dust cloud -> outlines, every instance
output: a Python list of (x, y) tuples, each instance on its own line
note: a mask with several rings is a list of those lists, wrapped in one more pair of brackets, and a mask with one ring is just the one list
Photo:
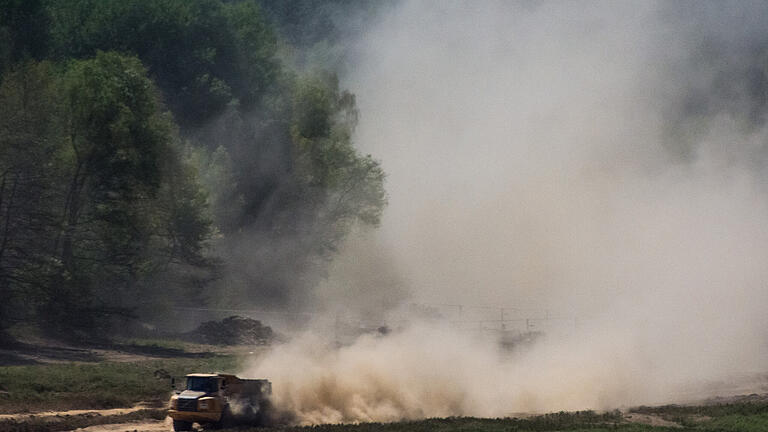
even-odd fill
[(737, 383), (767, 371), (768, 195), (767, 133), (762, 114), (755, 116), (753, 94), (739, 90), (738, 81), (755, 63), (754, 46), (767, 46), (768, 6), (759, 2), (410, 2), (397, 3), (356, 45), (357, 57), (346, 84), (357, 96), (362, 117), (356, 140), (362, 151), (381, 159), (388, 176), (389, 207), (367, 255), (358, 245), (328, 279), (341, 282), (350, 273), (356, 281), (379, 281), (375, 260), (361, 259), (366, 271), (354, 270), (357, 257), (383, 256), (388, 274), (396, 270), (398, 285), (369, 283), (361, 293), (331, 288), (326, 303), (350, 304), (344, 294), (384, 301), (388, 293), (401, 299), (406, 286), (413, 300), (426, 303), (506, 306), (546, 311), (580, 324), (552, 329), (534, 345), (507, 352), (493, 339), (443, 323), (400, 323), (391, 335), (365, 336), (337, 350), (321, 332), (307, 333), (280, 347), (246, 369), (246, 374), (272, 379), (277, 405), (296, 414), (298, 423), (381, 421), (452, 415), (501, 416), (514, 413), (580, 409), (611, 409), (630, 405), (682, 401), (720, 391), (716, 383)]

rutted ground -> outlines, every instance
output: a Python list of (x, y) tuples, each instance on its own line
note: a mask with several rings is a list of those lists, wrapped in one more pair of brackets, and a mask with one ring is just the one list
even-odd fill
[(30, 419), (35, 419), (57, 417), (88, 416), (117, 416), (154, 408), (159, 408), (156, 404), (146, 403), (141, 403), (129, 408), (121, 408), (94, 410), (90, 409), (57, 411), (47, 411), (32, 413), (24, 413), (0, 414), (0, 421), (5, 420), (11, 420), (22, 421)]
[(78, 429), (75, 431), (80, 432), (162, 432), (172, 431), (172, 425), (170, 419), (165, 420), (157, 420), (142, 422), (131, 423), (111, 424), (99, 425)]
[[(654, 407), (640, 407), (621, 412), (617, 411), (601, 414), (587, 412), (547, 414), (506, 419), (474, 419), (470, 418), (436, 419), (389, 424), (369, 424), (342, 426), (322, 426), (330, 432), (338, 430), (352, 432), (427, 430), (459, 431), (468, 429), (493, 432), (497, 430), (544, 431), (568, 429), (597, 431), (606, 430), (651, 431), (689, 430), (760, 431), (764, 421), (768, 421), (768, 394), (753, 394), (713, 400), (709, 404), (695, 405), (673, 405)], [(120, 432), (124, 431), (147, 432), (171, 431), (172, 425), (163, 408), (153, 408), (148, 404), (139, 404), (130, 408), (98, 410), (74, 410), (54, 412), (7, 414), (0, 416), (0, 430), (14, 430), (32, 432), (74, 430), (84, 432)], [(305, 427), (277, 427), (281, 431), (310, 431)]]
[[(26, 340), (21, 349), (10, 351), (17, 359), (25, 357), (33, 364), (0, 367), (0, 431), (9, 430), (31, 432), (74, 430), (92, 432), (144, 431), (148, 432), (169, 431), (172, 427), (165, 410), (170, 375), (187, 373), (193, 369), (225, 369), (237, 366), (237, 359), (258, 355), (263, 348), (240, 346), (226, 349), (188, 344), (177, 348), (137, 344), (116, 344), (111, 347), (97, 346), (78, 347), (61, 344), (34, 344)], [(596, 431), (608, 424), (624, 428), (636, 424), (637, 431), (688, 430), (718, 421), (726, 415), (747, 416), (753, 421), (763, 421), (758, 417), (768, 410), (768, 378), (765, 374), (752, 376), (726, 383), (712, 383), (674, 396), (674, 401), (687, 404), (682, 406), (640, 407), (623, 411), (582, 417), (577, 413), (563, 413), (564, 419), (573, 416)], [(436, 420), (446, 432), (458, 428), (480, 425), (478, 431), (520, 427), (520, 422), (532, 422), (535, 431), (554, 430), (546, 428), (549, 421), (558, 415), (548, 416), (516, 416), (520, 419), (498, 420), (502, 423), (481, 419), (459, 419), (454, 422)], [(106, 382), (97, 391), (134, 394), (151, 385), (160, 389), (155, 398), (142, 399), (149, 402), (136, 404), (129, 401), (100, 401), (83, 398), (90, 390), (74, 388), (78, 382)], [(429, 420), (373, 426), (359, 425), (359, 430), (424, 430), (434, 426)], [(18, 396), (28, 383), (31, 399), (27, 406), (22, 398), (16, 405), (8, 402), (14, 390)], [(355, 426), (323, 426), (328, 428), (354, 432)], [(13, 382), (8, 379), (16, 379), (17, 386), (10, 392), (4, 387)], [(56, 382), (63, 375), (73, 378), (62, 385)], [(56, 396), (50, 403), (44, 398), (51, 394)], [(279, 427), (280, 430), (301, 430), (293, 427)], [(73, 393), (58, 393), (62, 388)], [(78, 409), (82, 407), (92, 407), (105, 409)], [(758, 429), (721, 429), (726, 430), (762, 430)], [(723, 396), (702, 400), (711, 395)], [(238, 354), (223, 356), (221, 352)]]
[[(672, 405), (653, 407), (639, 407), (620, 412), (616, 411), (604, 413), (581, 412), (523, 416), (505, 419), (478, 419), (468, 418), (434, 419), (388, 424), (368, 424), (341, 426), (326, 425), (321, 428), (330, 432), (338, 430), (351, 432), (440, 430), (445, 432), (471, 430), (493, 432), (500, 430), (539, 431), (570, 430), (585, 430), (670, 431), (675, 429), (690, 431), (761, 431), (763, 426), (768, 424), (768, 394), (754, 394), (725, 398), (721, 398), (698, 405)], [(74, 430), (84, 432), (155, 432), (172, 430), (170, 419), (165, 416), (165, 408), (153, 408), (148, 404), (139, 404), (130, 408), (98, 410), (76, 410), (30, 414), (8, 414), (0, 416), (0, 430), (14, 430), (32, 432)], [(274, 430), (302, 432), (311, 430), (303, 427), (278, 426)]]
[(132, 424), (137, 425), (128, 429), (135, 430), (145, 424), (163, 424), (163, 420), (166, 416), (165, 408), (151, 408), (143, 404), (132, 408), (100, 410), (73, 410), (57, 412), (53, 411), (33, 414), (17, 414), (3, 415), (0, 419), (0, 431), (49, 432), (77, 430), (81, 428), (89, 428), (100, 426), (107, 428), (122, 427), (117, 425), (127, 425)]

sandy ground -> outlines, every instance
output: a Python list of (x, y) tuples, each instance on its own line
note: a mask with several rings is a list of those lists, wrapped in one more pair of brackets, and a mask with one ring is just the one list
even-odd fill
[[(268, 348), (259, 346), (236, 346), (224, 347), (186, 344), (184, 351), (169, 348), (115, 344), (108, 346), (94, 346), (84, 347), (43, 339), (27, 339), (8, 347), (0, 347), (0, 366), (69, 363), (94, 363), (106, 361), (117, 362), (131, 362), (153, 360), (161, 358), (204, 357), (214, 354), (255, 355)], [(133, 407), (101, 410), (77, 410), (6, 414), (0, 413), (0, 420), (13, 420), (22, 422), (26, 419), (37, 418), (61, 418), (69, 416), (106, 416), (128, 414), (142, 409), (157, 408), (152, 404), (142, 403)], [(118, 432), (127, 431), (143, 432), (172, 431), (172, 421), (167, 417), (165, 420), (154, 420), (150, 419), (118, 424), (96, 425), (76, 430), (91, 432)]]
[(127, 423), (115, 424), (99, 425), (76, 429), (77, 432), (147, 432), (172, 431), (172, 424), (170, 418), (166, 418), (165, 420), (153, 420)]
[[(0, 365), (57, 363), (62, 362), (89, 362), (109, 361), (128, 362), (170, 357), (187, 356), (191, 357), (208, 355), (213, 351), (217, 352), (228, 351), (233, 354), (251, 354), (255, 347), (230, 347), (224, 351), (220, 347), (200, 346), (190, 352), (156, 347), (141, 347), (125, 345), (118, 345), (94, 347), (79, 347), (51, 341), (36, 340), (23, 342), (13, 347), (0, 348)], [(733, 377), (726, 381), (715, 381), (699, 384), (681, 389), (678, 394), (671, 395), (668, 403), (689, 404), (693, 405), (735, 402), (750, 400), (768, 401), (768, 374), (755, 374)], [(78, 416), (106, 416), (126, 414), (153, 407), (147, 404), (139, 404), (134, 407), (102, 410), (78, 410), (9, 414), (0, 414), (0, 420), (10, 419), (23, 422), (27, 418)], [(164, 421), (148, 419), (125, 423), (97, 425), (76, 430), (84, 432), (155, 432), (172, 430), (172, 421), (167, 417)], [(624, 416), (627, 421), (657, 426), (680, 427), (675, 423), (654, 415), (624, 412)], [(264, 348), (258, 347), (256, 352)]]
[(98, 415), (105, 416), (126, 414), (148, 408), (156, 408), (152, 405), (147, 403), (140, 403), (135, 406), (128, 408), (121, 408), (97, 410), (79, 410), (57, 411), (50, 411), (30, 413), (0, 414), (0, 420), (4, 420), (8, 419), (22, 421), (29, 418), (52, 417), (74, 416), (81, 415)]
[[(23, 422), (27, 419), (38, 418), (60, 418), (70, 416), (106, 416), (127, 414), (149, 408), (154, 408), (150, 403), (140, 403), (133, 407), (127, 408), (108, 409), (98, 410), (81, 410), (51, 411), (32, 413), (0, 414), (0, 420), (5, 420), (9, 419), (21, 422)], [(172, 431), (172, 423), (170, 417), (164, 420), (155, 420), (149, 419), (123, 423), (96, 425), (83, 428), (75, 429), (76, 431), (99, 432), (120, 432), (124, 431), (137, 432), (143, 432)]]
[[(156, 432), (172, 430), (172, 423), (170, 417), (163, 420), (140, 420), (124, 423), (97, 425), (76, 429), (77, 432)], [(104, 416), (126, 414), (150, 407), (149, 404), (142, 403), (130, 408), (98, 410), (78, 410), (42, 412), (31, 414), (0, 414), (0, 420), (6, 419), (23, 420), (27, 418), (54, 417), (81, 415), (100, 415)], [(628, 422), (645, 424), (653, 426), (670, 427), (674, 428), (682, 426), (677, 423), (665, 420), (658, 415), (624, 412), (624, 417)], [(754, 394), (714, 398), (700, 401), (700, 403), (723, 403), (753, 401), (768, 401), (768, 393)]]

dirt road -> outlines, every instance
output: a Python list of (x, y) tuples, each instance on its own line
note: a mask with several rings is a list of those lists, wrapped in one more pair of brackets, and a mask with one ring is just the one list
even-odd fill
[(80, 410), (52, 411), (32, 413), (0, 414), (0, 430), (30, 430), (35, 431), (44, 430), (67, 431), (75, 430), (98, 431), (168, 431), (172, 430), (170, 419), (165, 418), (166, 412), (164, 408), (153, 408), (150, 404), (142, 403), (130, 408), (126, 408), (95, 410)]
[(172, 430), (172, 424), (169, 418), (162, 420), (153, 420), (114, 424), (108, 424), (91, 426), (84, 428), (76, 429), (77, 432), (162, 432), (167, 432)]
[(152, 404), (144, 403), (139, 403), (133, 407), (127, 408), (104, 409), (96, 410), (78, 410), (56, 411), (50, 411), (30, 413), (0, 414), (0, 420), (4, 420), (8, 419), (13, 420), (22, 421), (33, 418), (60, 417), (90, 415), (110, 416), (127, 414), (139, 411), (143, 409), (152, 408)]

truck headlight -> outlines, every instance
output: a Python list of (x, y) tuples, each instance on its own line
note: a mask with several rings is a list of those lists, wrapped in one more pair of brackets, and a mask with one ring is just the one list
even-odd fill
[(199, 410), (207, 410), (209, 407), (209, 402), (206, 400), (202, 400), (200, 401), (199, 402)]

